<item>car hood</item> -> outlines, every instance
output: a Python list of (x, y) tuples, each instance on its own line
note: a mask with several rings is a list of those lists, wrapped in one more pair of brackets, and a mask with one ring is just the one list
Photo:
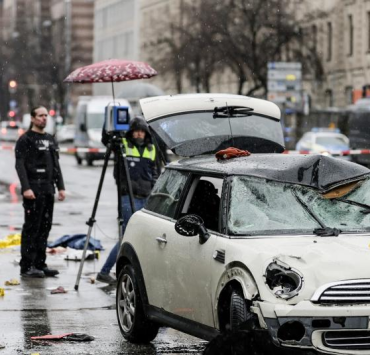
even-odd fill
[(275, 237), (232, 240), (233, 249), (244, 255), (235, 255), (242, 258), (255, 276), (262, 298), (270, 298), (272, 294), (264, 282), (264, 278), (256, 276), (265, 274), (266, 268), (273, 260), (283, 263), (300, 272), (304, 278), (304, 286), (299, 298), (310, 299), (319, 287), (328, 283), (346, 280), (370, 278), (369, 270), (370, 250), (370, 234), (358, 235), (349, 234), (336, 237), (319, 237), (313, 236), (289, 237)]
[(284, 141), (282, 129), (280, 122), (280, 110), (274, 103), (267, 101), (239, 95), (219, 94), (189, 94), (187, 95), (176, 95), (153, 97), (140, 100), (142, 111), (150, 127), (174, 153), (183, 157), (188, 157), (206, 154), (213, 154), (220, 150), (227, 148), (231, 146), (256, 153), (275, 153), (284, 151)]

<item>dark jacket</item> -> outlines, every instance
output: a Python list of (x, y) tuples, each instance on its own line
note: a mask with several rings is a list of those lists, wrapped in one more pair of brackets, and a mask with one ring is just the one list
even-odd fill
[(16, 169), (21, 183), (22, 193), (30, 188), (35, 194), (46, 193), (54, 194), (55, 190), (54, 185), (60, 190), (64, 190), (64, 183), (59, 161), (58, 147), (54, 137), (47, 133), (42, 134), (29, 130), (18, 139), (15, 149), (16, 163)]
[[(156, 162), (156, 150), (153, 144), (151, 135), (145, 119), (141, 117), (135, 117), (130, 123), (130, 128), (127, 132), (123, 141), (127, 141), (124, 145), (133, 192), (135, 198), (145, 198), (149, 196), (158, 176)], [(121, 195), (127, 195), (129, 194), (126, 176), (125, 173), (122, 162), (120, 171), (121, 189)], [(136, 144), (132, 136), (133, 131), (140, 129), (144, 130), (146, 133), (144, 144), (140, 146)], [(108, 135), (103, 130), (102, 141), (106, 145), (108, 141)], [(117, 181), (117, 164), (115, 158), (114, 176)]]

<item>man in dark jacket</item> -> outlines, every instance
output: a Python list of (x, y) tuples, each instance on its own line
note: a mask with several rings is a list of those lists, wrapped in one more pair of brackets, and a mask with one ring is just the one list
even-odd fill
[[(151, 135), (149, 131), (148, 126), (144, 118), (140, 116), (133, 119), (130, 124), (130, 128), (123, 139), (123, 143), (125, 150), (133, 192), (136, 211), (143, 208), (158, 176), (156, 165), (156, 149), (152, 141)], [(122, 232), (124, 233), (127, 223), (132, 214), (129, 196), (127, 181), (123, 168), (123, 163), (122, 161), (120, 174), (121, 180), (122, 212), (123, 221)], [(119, 243), (117, 243), (112, 250), (97, 277), (98, 281), (114, 284), (117, 281), (109, 274), (116, 261), (119, 249)], [(107, 144), (107, 138), (103, 132), (103, 142)], [(114, 168), (114, 177), (117, 178), (116, 165)]]
[(58, 147), (53, 137), (44, 131), (46, 124), (48, 114), (46, 108), (40, 106), (31, 110), (31, 127), (25, 134), (20, 137), (16, 144), (15, 152), (16, 158), (16, 169), (20, 180), (23, 199), (23, 205), (25, 213), (25, 220), (22, 231), (21, 242), (21, 259), (20, 263), (21, 271), (21, 275), (25, 277), (36, 277), (55, 276), (60, 272), (48, 268), (46, 264), (46, 251), (47, 241), (52, 224), (55, 187), (56, 184), (58, 191), (58, 199), (62, 202), (65, 198), (65, 189), (62, 174), (59, 163)]

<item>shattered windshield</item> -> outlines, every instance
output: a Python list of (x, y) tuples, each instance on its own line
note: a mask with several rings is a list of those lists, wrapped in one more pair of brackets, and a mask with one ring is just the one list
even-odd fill
[(229, 232), (234, 235), (299, 234), (313, 234), (314, 229), (322, 227), (319, 221), (327, 227), (336, 228), (344, 232), (365, 232), (370, 231), (370, 206), (370, 190), (369, 178), (358, 184), (345, 195), (338, 198), (330, 198), (326, 195), (321, 194), (318, 190), (298, 185), (271, 181), (248, 177), (235, 177), (232, 182), (232, 186), (228, 222)]

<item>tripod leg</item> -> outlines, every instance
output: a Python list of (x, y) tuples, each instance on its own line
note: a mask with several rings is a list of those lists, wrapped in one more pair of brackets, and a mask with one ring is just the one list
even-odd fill
[(118, 228), (119, 242), (121, 243), (123, 236), (122, 226), (123, 226), (122, 208), (121, 195), (121, 161), (120, 150), (118, 150), (115, 155), (115, 159), (117, 170), (117, 189), (118, 205), (117, 203), (118, 211), (118, 218), (117, 216), (118, 224)]
[(78, 292), (79, 284), (80, 280), (84, 263), (89, 242), (91, 236), (92, 228), (95, 222), (95, 217), (100, 197), (100, 195), (108, 163), (111, 152), (111, 144), (110, 142), (107, 146), (107, 150), (106, 150), (103, 168), (100, 179), (97, 192), (93, 209), (92, 214), (88, 221), (86, 223), (89, 227), (84, 248), (80, 265), (74, 289)]

